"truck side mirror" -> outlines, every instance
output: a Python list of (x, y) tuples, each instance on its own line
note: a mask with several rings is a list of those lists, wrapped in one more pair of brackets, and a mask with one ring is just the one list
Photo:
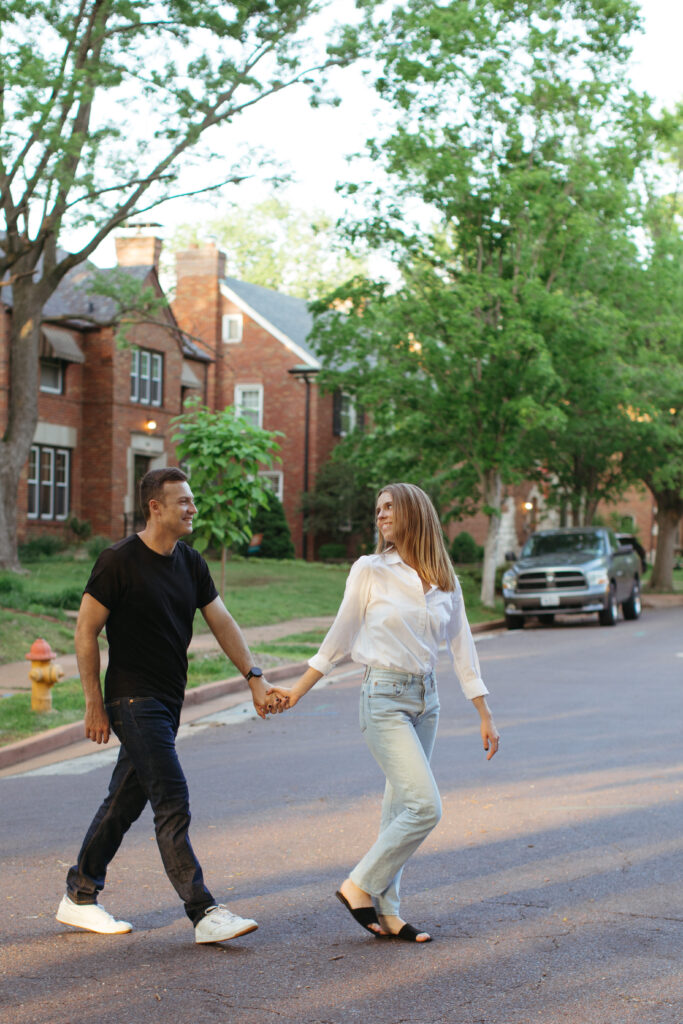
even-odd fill
[(511, 551), (506, 552), (504, 557), (506, 562), (514, 562), (518, 559), (515, 553)]

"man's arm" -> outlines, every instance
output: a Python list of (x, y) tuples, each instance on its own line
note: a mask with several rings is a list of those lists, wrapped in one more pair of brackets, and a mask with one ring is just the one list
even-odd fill
[[(221, 598), (217, 596), (214, 601), (201, 609), (202, 614), (225, 654), (241, 674), (245, 677), (255, 663), (240, 628), (226, 608)], [(264, 677), (250, 679), (249, 684), (255, 709), (261, 718), (265, 719), (268, 712), (280, 711), (278, 695), (275, 695), (267, 701), (266, 694), (268, 687), (267, 681)]]
[(85, 717), (85, 736), (98, 744), (108, 742), (110, 731), (109, 720), (104, 707), (100, 679), (100, 653), (98, 643), (98, 637), (109, 616), (109, 610), (89, 594), (84, 594), (79, 611), (75, 634), (75, 647), (79, 671), (86, 704)]

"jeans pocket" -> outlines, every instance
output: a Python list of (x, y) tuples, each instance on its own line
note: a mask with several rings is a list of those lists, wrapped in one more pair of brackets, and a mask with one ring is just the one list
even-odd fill
[(367, 683), (367, 690), (369, 699), (398, 697), (403, 695), (407, 688), (407, 683), (402, 680), (390, 679), (380, 678), (371, 678)]
[(359, 706), (359, 724), (361, 732), (364, 733), (367, 728), (367, 722), (366, 705), (367, 693), (364, 685), (360, 689)]

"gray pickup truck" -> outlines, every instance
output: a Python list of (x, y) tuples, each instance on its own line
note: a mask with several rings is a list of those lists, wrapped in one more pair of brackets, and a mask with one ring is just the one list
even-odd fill
[(625, 619), (638, 619), (641, 611), (640, 590), (641, 560), (633, 546), (621, 543), (613, 531), (602, 527), (539, 530), (527, 540), (518, 559), (504, 574), (502, 579), (507, 629), (522, 628), (527, 617), (536, 617), (545, 622), (553, 621), (555, 614), (597, 613), (601, 625), (612, 626), (617, 623), (619, 603)]

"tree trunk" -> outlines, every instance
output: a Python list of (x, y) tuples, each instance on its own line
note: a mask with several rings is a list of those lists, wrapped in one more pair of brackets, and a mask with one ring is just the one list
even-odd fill
[(38, 358), (42, 303), (42, 296), (28, 275), (16, 278), (13, 284), (13, 304), (10, 339), (8, 412), (6, 428), (0, 443), (0, 569), (20, 570), (17, 548), (18, 487), (22, 470), (28, 459), (38, 418), (37, 400), (38, 392)]
[(649, 589), (669, 591), (673, 590), (673, 571), (675, 559), (676, 536), (683, 512), (683, 499), (674, 492), (657, 492), (652, 490), (657, 504), (657, 510), (656, 519), (658, 527), (656, 552), (653, 569), (649, 584)]
[(497, 565), (498, 538), (500, 532), (502, 497), (503, 490), (501, 476), (495, 471), (491, 471), (485, 475), (484, 486), (484, 501), (489, 510), (487, 535), (485, 543), (481, 591), (481, 603), (488, 608), (493, 608), (495, 604), (495, 576)]

